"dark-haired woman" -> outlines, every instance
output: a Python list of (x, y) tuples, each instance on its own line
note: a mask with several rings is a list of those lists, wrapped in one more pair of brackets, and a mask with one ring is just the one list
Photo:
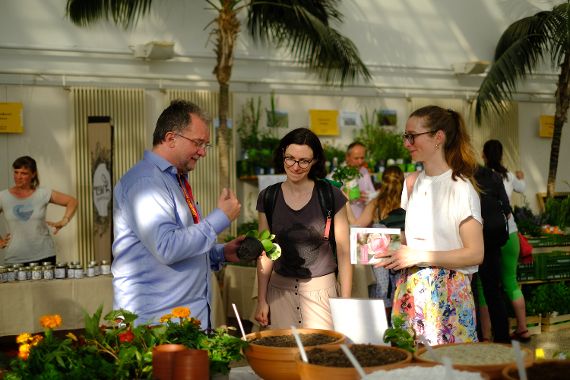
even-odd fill
[[(40, 187), (36, 161), (27, 155), (15, 160), (12, 165), (13, 169), (14, 186), (0, 192), (0, 212), (3, 212), (9, 228), (9, 235), (0, 238), (0, 247), (4, 256), (5, 263), (9, 264), (37, 262), (51, 262), (55, 264), (56, 258), (55, 245), (48, 227), (53, 227), (54, 234), (69, 223), (76, 210), (77, 202), (74, 197), (52, 190)], [(51, 203), (65, 207), (65, 211), (61, 220), (54, 222), (45, 221), (47, 205)]]
[[(330, 243), (324, 237), (327, 233), (327, 226), (320, 204), (315, 182), (325, 177), (325, 159), (323, 149), (319, 139), (313, 132), (305, 128), (297, 128), (282, 138), (274, 153), (274, 163), (277, 173), (286, 173), (286, 180), (281, 184), (271, 218), (271, 227), (268, 223), (263, 202), (265, 190), (260, 193), (257, 203), (259, 230), (271, 229), (282, 249), (281, 257), (274, 262), (264, 254), (258, 260), (258, 304), (255, 318), (263, 326), (268, 326), (273, 329), (288, 328), (293, 325), (299, 328), (333, 329), (332, 317), (329, 305), (329, 297), (350, 297), (352, 284), (352, 270), (349, 254), (349, 231), (345, 206), (346, 198), (338, 188), (332, 187), (336, 214), (332, 216), (334, 220), (334, 233), (337, 254), (335, 259)], [(337, 281), (335, 273), (337, 269), (340, 282), (340, 293), (337, 288)]]
[[(516, 273), (520, 251), (518, 233), (518, 229), (512, 214), (510, 214), (508, 219), (509, 233), (509, 239), (505, 245), (501, 248), (501, 270), (503, 286), (508, 298), (511, 300), (517, 324), (517, 328), (510, 337), (513, 339), (525, 342), (530, 341), (530, 335), (526, 326), (526, 315), (525, 300), (517, 279)], [(503, 180), (504, 187), (510, 203), (513, 191), (520, 193), (524, 192), (525, 188), (524, 175), (522, 171), (518, 171), (514, 174), (502, 165), (503, 151), (503, 147), (500, 141), (496, 140), (489, 140), (484, 144), (483, 151), (483, 158), (487, 167), (490, 168), (501, 176)], [(483, 331), (483, 335), (489, 332)]]
[(410, 116), (405, 126), (404, 145), (410, 151), (412, 159), (423, 163), (424, 171), (408, 176), (402, 194), (402, 208), (406, 209), (405, 242), (400, 249), (386, 253), (387, 260), (376, 264), (391, 269), (403, 269), (394, 296), (392, 319), (396, 316), (404, 317), (407, 325), (416, 335), (423, 335), (430, 344), (441, 344), (477, 341), (475, 308), (470, 277), (483, 259), (483, 235), (479, 196), (473, 184), (477, 163), (463, 119), (456, 111), (434, 106), (427, 106), (414, 111)]

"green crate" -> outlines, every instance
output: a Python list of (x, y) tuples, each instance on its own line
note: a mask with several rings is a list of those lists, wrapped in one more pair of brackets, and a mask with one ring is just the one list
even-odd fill
[(540, 267), (541, 273), (544, 280), (561, 279), (566, 279), (570, 278), (570, 252), (558, 251), (553, 251), (553, 252), (538, 254), (535, 258), (539, 257)]
[(518, 281), (526, 281), (541, 280), (540, 273), (540, 267), (533, 263), (527, 264), (518, 264), (517, 271), (517, 277)]
[(526, 236), (529, 243), (535, 248), (549, 247), (564, 246), (570, 246), (570, 235), (554, 234), (546, 234), (548, 235), (534, 236)]

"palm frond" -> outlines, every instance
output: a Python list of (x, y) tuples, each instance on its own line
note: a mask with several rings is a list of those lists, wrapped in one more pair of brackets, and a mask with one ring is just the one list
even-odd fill
[[(495, 51), (495, 61), (488, 72), (479, 89), (476, 103), (475, 114), (477, 122), (481, 121), (483, 115), (492, 110), (501, 113), (506, 110), (504, 101), (511, 99), (518, 81), (531, 74), (538, 64), (544, 60), (546, 55), (550, 55), (550, 59), (553, 65), (557, 65), (567, 52), (567, 48), (562, 47), (560, 43), (566, 40), (566, 24), (565, 13), (555, 9), (551, 11), (544, 11), (517, 21), (510, 25), (500, 38)], [(564, 33), (560, 34), (563, 29)]]
[(73, 23), (79, 26), (86, 26), (102, 19), (110, 20), (126, 29), (136, 25), (140, 17), (146, 15), (150, 10), (152, 4), (152, 0), (67, 0), (66, 11), (67, 15)]
[(367, 68), (360, 58), (357, 47), (348, 39), (331, 26), (331, 22), (340, 22), (343, 16), (335, 7), (337, 0), (319, 1), (287, 1), (283, 0), (273, 1), (254, 1), (249, 6), (247, 26), (249, 31), (255, 42), (264, 43), (273, 42), (277, 48), (283, 48), (289, 51), (295, 60), (305, 65), (321, 79), (328, 83), (338, 83), (342, 85), (348, 82), (354, 82), (360, 78), (368, 81), (371, 76)]

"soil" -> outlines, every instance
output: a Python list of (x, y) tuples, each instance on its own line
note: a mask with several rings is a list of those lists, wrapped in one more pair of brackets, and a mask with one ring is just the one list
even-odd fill
[(242, 262), (248, 262), (257, 259), (262, 253), (264, 249), (262, 244), (258, 239), (251, 237), (246, 237), (241, 244), (237, 252), (238, 256)]
[[(561, 361), (560, 363), (552, 362), (548, 362), (544, 363), (536, 362), (530, 367), (527, 368), (527, 376), (528, 380), (564, 380), (568, 379), (568, 373), (570, 369), (570, 364), (566, 361)], [(518, 373), (516, 370), (509, 371), (509, 376), (517, 379), (519, 378)]]
[[(349, 348), (362, 367), (369, 367), (385, 365), (402, 361), (408, 357), (404, 353), (394, 350), (380, 347), (368, 344), (354, 344)], [(341, 349), (329, 350), (318, 348), (307, 351), (309, 363), (319, 365), (330, 367), (354, 367)]]
[[(249, 342), (250, 343), (264, 346), (281, 347), (297, 347), (295, 337), (291, 334), (287, 335), (283, 335), (269, 336), (255, 339)], [(301, 332), (300, 336), (303, 346), (314, 346), (322, 344), (328, 344), (336, 341), (339, 338), (324, 334), (302, 334)]]

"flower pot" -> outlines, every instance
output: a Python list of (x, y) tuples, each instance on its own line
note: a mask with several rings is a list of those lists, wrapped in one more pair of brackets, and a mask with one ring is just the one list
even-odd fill
[[(266, 346), (254, 343), (250, 343), (244, 352), (248, 362), (257, 375), (266, 380), (296, 380), (300, 379), (295, 359), (299, 352), (297, 346), (291, 347), (284, 347)], [(335, 331), (330, 330), (312, 329), (302, 328), (297, 330), (299, 334), (320, 334), (327, 335), (333, 338), (332, 342), (327, 344), (339, 344), (344, 343), (345, 339), (344, 335)], [(292, 335), (291, 329), (281, 329), (279, 330), (267, 330), (251, 333), (246, 336), (246, 340), (250, 342), (255, 339), (266, 337), (286, 335)]]
[[(307, 355), (309, 359), (309, 364), (301, 360), (300, 354), (296, 356), (297, 366), (301, 380), (317, 380), (321, 379), (334, 380), (356, 380), (360, 379), (360, 375), (352, 365), (340, 367), (321, 364), (313, 364), (312, 352), (323, 350), (329, 352), (334, 355), (341, 355), (344, 360), (344, 352), (341, 351), (340, 345), (330, 345), (326, 346), (320, 346), (307, 349)], [(349, 345), (349, 349), (355, 346), (366, 346), (377, 352), (376, 357), (383, 356), (396, 356), (401, 358), (394, 358), (381, 365), (362, 367), (367, 374), (379, 369), (388, 369), (400, 364), (412, 362), (412, 353), (398, 348), (380, 345)]]
[[(453, 367), (457, 369), (472, 370), (487, 373), (491, 379), (500, 379), (504, 368), (509, 365), (515, 364), (514, 352), (511, 345), (507, 344), (491, 343), (457, 343), (455, 344), (436, 345), (432, 348), (440, 357), (447, 356), (452, 360)], [(426, 348), (424, 347), (419, 349), (415, 355), (416, 362), (437, 363), (429, 354)], [(523, 352), (525, 365), (531, 365), (533, 361), (533, 354), (528, 348), (521, 348)]]
[[(526, 367), (527, 375), (528, 380), (557, 379), (567, 379), (568, 374), (570, 371), (570, 360), (543, 360), (534, 362), (531, 366)], [(513, 364), (504, 368), (502, 374), (504, 379), (509, 380), (517, 380), (519, 379), (517, 366)]]
[(153, 347), (152, 361), (153, 373), (153, 379), (160, 380), (169, 380), (173, 379), (173, 371), (175, 363), (175, 355), (177, 352), (181, 352), (188, 349), (184, 345), (178, 344), (161, 344)]
[(174, 365), (172, 373), (172, 379), (181, 380), (209, 380), (209, 364), (208, 353), (206, 350), (192, 349), (187, 349), (180, 351), (176, 351), (174, 357)]
[(264, 250), (264, 247), (258, 239), (251, 237), (246, 237), (242, 242), (238, 249), (237, 254), (241, 262), (248, 262), (257, 259), (261, 255)]

